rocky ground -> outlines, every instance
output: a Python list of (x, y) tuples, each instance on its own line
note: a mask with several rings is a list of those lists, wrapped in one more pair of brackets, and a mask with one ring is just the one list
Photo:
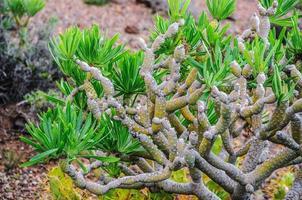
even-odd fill
[[(47, 2), (45, 9), (32, 20), (31, 27), (33, 28), (38, 27), (45, 23), (53, 17), (57, 18), (58, 22), (56, 28), (55, 33), (59, 33), (65, 30), (68, 26), (76, 25), (83, 28), (91, 25), (95, 23), (100, 25), (105, 33), (110, 36), (116, 33), (120, 34), (122, 42), (127, 44), (130, 47), (135, 48), (138, 36), (148, 39), (148, 32), (153, 26), (154, 11), (143, 4), (137, 4), (135, 0), (117, 0), (102, 7), (84, 4), (82, 0), (52, 0)], [(20, 109), (15, 104), (3, 106), (0, 110), (0, 200), (45, 199), (45, 178), (47, 171), (53, 165), (47, 166), (41, 165), (28, 168), (19, 168), (19, 164), (23, 162), (33, 155), (33, 150), (19, 140), (19, 136), (24, 134), (24, 122), (31, 116), (28, 116), (28, 109)], [(249, 22), (249, 18), (256, 10), (256, 0), (240, 0), (238, 3), (238, 9), (230, 21), (234, 26), (233, 31), (238, 32), (247, 26)], [(198, 0), (192, 0), (191, 10), (195, 15), (206, 9), (204, 1)]]
[[(111, 36), (117, 33), (120, 34), (122, 42), (127, 44), (131, 47), (135, 47), (138, 36), (147, 39), (149, 31), (153, 26), (153, 19), (156, 14), (154, 11), (143, 4), (136, 3), (136, 0), (116, 0), (104, 6), (87, 5), (80, 0), (50, 0), (47, 4), (44, 10), (36, 16), (32, 21), (32, 26), (38, 26), (46, 22), (53, 17), (57, 18), (58, 22), (56, 32), (57, 33), (64, 31), (67, 27), (75, 25), (83, 28), (84, 27), (90, 26), (95, 23), (100, 25), (104, 32)], [(231, 22), (235, 26), (231, 29), (235, 32), (238, 32), (247, 26), (251, 15), (256, 12), (257, 0), (240, 0), (238, 2), (237, 9), (233, 16)], [(190, 11), (191, 10), (196, 17), (203, 11), (207, 11), (204, 0), (192, 0)]]
[(28, 160), (34, 153), (32, 148), (20, 141), (19, 137), (24, 134), (24, 122), (30, 118), (33, 119), (34, 113), (29, 112), (29, 109), (24, 107), (20, 107), (15, 104), (7, 105), (0, 108), (0, 200), (17, 200), (40, 199), (45, 199), (41, 197), (46, 188), (46, 172), (52, 165), (47, 166), (43, 165), (39, 165), (34, 167), (24, 168), (19, 167), (20, 164)]

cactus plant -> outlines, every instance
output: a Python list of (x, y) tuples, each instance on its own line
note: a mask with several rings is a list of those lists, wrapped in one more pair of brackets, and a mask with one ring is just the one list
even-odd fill
[[(53, 159), (61, 159), (60, 165), (63, 171), (70, 176), (78, 187), (97, 195), (103, 195), (115, 189), (138, 189), (147, 188), (151, 191), (163, 191), (176, 194), (193, 195), (200, 199), (215, 199), (226, 198), (227, 192), (233, 200), (251, 199), (253, 194), (270, 175), (277, 169), (302, 163), (301, 150), (302, 137), (301, 124), (302, 101), (301, 96), (302, 76), (296, 65), (295, 51), (287, 52), (292, 45), (288, 45), (285, 34), (277, 36), (270, 23), (270, 17), (277, 12), (278, 1), (273, 1), (269, 7), (259, 3), (259, 13), (252, 16), (250, 27), (237, 37), (227, 34), (228, 25), (222, 27), (221, 22), (226, 16), (223, 12), (215, 12), (219, 21), (211, 21), (204, 12), (196, 22), (186, 11), (190, 1), (186, 0), (167, 1), (170, 7), (169, 19), (157, 17), (156, 28), (151, 35), (149, 44), (140, 38), (143, 57), (130, 54), (123, 46), (116, 44), (116, 37), (105, 39), (96, 26), (83, 30), (73, 27), (51, 41), (50, 48), (53, 56), (62, 71), (68, 78), (59, 85), (66, 98), (55, 98), (51, 100), (57, 103), (57, 108), (41, 115), (41, 121), (39, 125), (31, 123), (27, 126), (32, 138), (23, 138), (23, 141), (33, 146), (40, 153), (23, 165), (27, 166)], [(299, 175), (288, 195), (299, 198), (301, 188)], [(188, 174), (184, 181), (176, 181), (173, 176), (182, 169), (187, 169)], [(269, 153), (274, 143), (282, 146), (275, 155)], [(250, 136), (247, 141), (237, 140), (248, 131)], [(94, 169), (103, 169), (102, 173), (93, 174)]]

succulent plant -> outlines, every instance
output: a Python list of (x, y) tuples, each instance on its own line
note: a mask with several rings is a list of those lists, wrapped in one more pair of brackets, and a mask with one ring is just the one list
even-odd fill
[[(65, 97), (51, 99), (57, 104), (56, 108), (41, 115), (40, 124), (29, 123), (27, 127), (32, 139), (21, 138), (40, 152), (24, 166), (45, 162), (50, 159), (61, 159), (61, 170), (70, 176), (78, 187), (97, 195), (103, 195), (115, 189), (138, 189), (147, 188), (151, 191), (162, 191), (175, 194), (195, 195), (199, 199), (215, 199), (226, 198), (227, 194), (234, 200), (251, 199), (253, 194), (274, 171), (281, 168), (302, 163), (301, 152), (302, 99), (301, 98), (302, 76), (296, 65), (297, 61), (295, 52), (288, 53), (288, 36), (284, 33), (278, 36), (270, 24), (271, 17), (277, 13), (279, 1), (275, 1), (268, 7), (259, 4), (259, 13), (252, 16), (251, 26), (240, 35), (234, 36), (227, 33), (228, 25), (223, 26), (221, 21), (232, 12), (224, 11), (233, 7), (226, 4), (225, 8), (218, 8), (217, 2), (213, 1), (210, 9), (217, 20), (210, 20), (204, 12), (197, 21), (187, 13), (189, 0), (170, 0), (169, 5), (169, 19), (156, 17), (155, 30), (151, 33), (149, 45), (141, 38), (141, 52), (132, 54), (122, 46), (116, 43), (117, 37), (105, 38), (96, 26), (83, 30), (73, 27), (53, 39), (49, 46), (55, 60), (67, 78), (58, 85)], [(292, 197), (301, 198), (301, 178), (298, 174), (292, 189), (288, 194)], [(174, 179), (177, 171), (186, 169), (189, 175), (180, 181)], [(87, 175), (93, 173), (94, 169), (103, 169), (102, 173), (95, 179)], [(275, 144), (281, 145), (276, 154), (270, 154), (271, 147)], [(248, 131), (250, 136), (246, 142), (238, 139)]]

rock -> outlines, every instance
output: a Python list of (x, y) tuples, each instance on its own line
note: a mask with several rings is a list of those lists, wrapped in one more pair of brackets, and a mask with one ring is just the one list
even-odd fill
[(133, 34), (139, 34), (140, 32), (139, 28), (137, 26), (133, 25), (128, 25), (127, 27), (126, 25), (125, 31), (126, 33)]
[(19, 129), (18, 130), (25, 127), (25, 119), (23, 118), (17, 118), (14, 123), (15, 127)]
[(28, 185), (28, 181), (26, 180), (25, 180), (21, 183), (25, 186), (27, 186)]
[(112, 3), (121, 4), (126, 4), (127, 2), (127, 0), (111, 0)]
[(168, 5), (166, 0), (136, 0), (137, 3), (141, 3), (146, 5), (146, 6), (151, 8), (154, 12), (165, 11), (165, 13), (168, 9)]
[[(146, 5), (147, 7), (151, 8), (153, 12), (168, 12), (168, 5), (166, 0), (136, 0), (137, 3), (141, 3)], [(193, 5), (195, 4), (190, 4), (188, 8), (188, 11), (196, 18), (198, 18), (200, 14), (201, 11), (197, 8)]]
[(8, 200), (9, 199), (13, 199), (14, 197), (12, 192), (8, 192), (7, 195)]
[(231, 21), (235, 21), (238, 20), (238, 16), (235, 14), (233, 14), (230, 16), (226, 18)]

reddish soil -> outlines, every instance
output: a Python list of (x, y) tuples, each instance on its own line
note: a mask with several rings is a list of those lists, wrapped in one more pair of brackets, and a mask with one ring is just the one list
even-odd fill
[[(117, 33), (120, 34), (122, 42), (127, 44), (132, 47), (134, 47), (138, 36), (140, 36), (147, 40), (149, 31), (153, 26), (153, 19), (156, 13), (152, 13), (152, 11), (144, 5), (135, 3), (135, 0), (114, 0), (121, 3), (110, 3), (104, 6), (87, 5), (81, 0), (52, 0), (47, 2), (47, 4), (43, 11), (36, 16), (32, 21), (34, 26), (39, 26), (39, 25), (47, 22), (50, 18), (55, 17), (59, 20), (56, 30), (56, 33), (64, 31), (67, 27), (75, 25), (82, 27), (88, 27), (94, 24), (99, 24), (105, 33), (111, 36)], [(235, 25), (232, 31), (238, 32), (247, 26), (251, 15), (256, 11), (256, 4), (257, 0), (238, 0), (237, 10), (232, 17), (236, 20), (231, 22)], [(207, 10), (205, 5), (205, 1), (199, 0), (192, 0), (192, 4), (191, 9), (195, 15)], [(128, 28), (132, 29), (130, 32)]]
[(24, 143), (20, 141), (19, 137), (24, 131), (24, 125), (25, 121), (29, 116), (27, 115), (28, 111), (18, 107), (13, 104), (0, 108), (0, 200), (16, 200), (39, 199), (42, 192), (45, 186), (44, 182), (45, 178), (46, 166), (39, 165), (34, 167), (26, 168), (20, 168), (19, 165), (29, 159), (29, 157), (34, 155), (33, 149)]

